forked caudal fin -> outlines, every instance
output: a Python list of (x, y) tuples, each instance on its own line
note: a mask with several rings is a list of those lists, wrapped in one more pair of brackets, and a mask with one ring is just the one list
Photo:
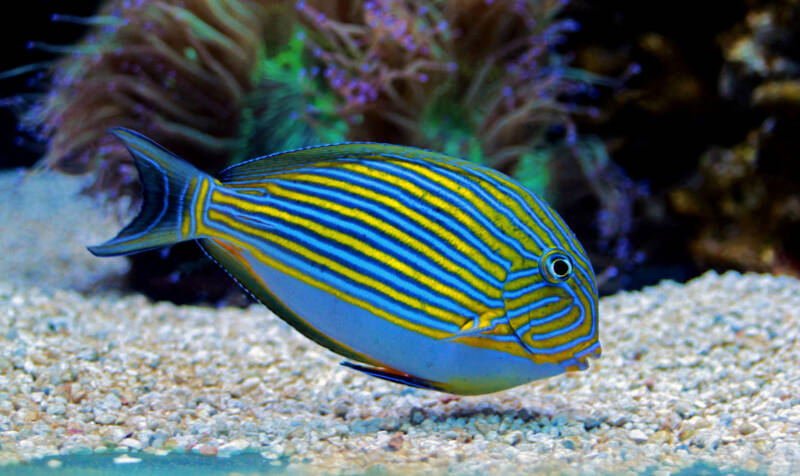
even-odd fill
[(141, 134), (122, 128), (114, 128), (108, 131), (122, 141), (134, 158), (142, 186), (143, 198), (140, 213), (116, 237), (100, 245), (88, 247), (89, 252), (97, 256), (115, 256), (136, 253), (177, 243), (195, 238), (191, 234), (191, 227), (186, 224), (185, 208), (189, 205), (186, 197), (191, 195), (190, 185), (194, 190), (203, 182), (212, 178)]

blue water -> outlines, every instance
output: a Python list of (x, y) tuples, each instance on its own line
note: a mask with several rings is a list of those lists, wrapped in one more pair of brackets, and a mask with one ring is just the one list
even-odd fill
[[(18, 465), (0, 466), (0, 474), (4, 476), (109, 476), (123, 474), (129, 476), (228, 476), (232, 473), (239, 473), (251, 476), (288, 474), (285, 463), (276, 466), (256, 453), (245, 453), (228, 458), (211, 457), (188, 453), (172, 453), (167, 456), (156, 456), (144, 453), (131, 453), (130, 456), (142, 459), (140, 463), (118, 464), (114, 463), (114, 458), (120, 456), (120, 453), (73, 455), (53, 458), (46, 458)], [(766, 472), (758, 472), (743, 470), (721, 470), (715, 466), (699, 462), (671, 474), (675, 476), (766, 476)], [(63, 464), (57, 468), (48, 467), (48, 462), (55, 459)], [(659, 468), (653, 467), (640, 474), (643, 476), (651, 476)]]
[[(30, 462), (16, 465), (0, 466), (0, 475), (5, 476), (107, 476), (123, 474), (127, 476), (228, 476), (232, 473), (241, 473), (250, 476), (287, 474), (285, 462), (275, 467), (257, 453), (245, 453), (227, 458), (205, 456), (189, 453), (172, 453), (167, 456), (157, 456), (145, 453), (130, 453), (129, 456), (141, 459), (138, 463), (117, 464), (113, 461), (121, 453), (109, 453), (107, 454), (86, 454), (44, 458)], [(50, 460), (57, 460), (62, 463), (60, 467), (54, 468), (47, 466)]]

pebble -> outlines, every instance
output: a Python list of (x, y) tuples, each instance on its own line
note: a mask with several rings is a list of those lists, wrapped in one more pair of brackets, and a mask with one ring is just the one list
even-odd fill
[(201, 446), (197, 447), (197, 452), (202, 455), (207, 456), (217, 456), (218, 454), (218, 449), (216, 446), (208, 445), (199, 445)]
[(647, 435), (642, 431), (637, 429), (633, 429), (635, 430), (630, 431), (628, 435), (631, 440), (637, 443), (643, 443), (647, 441), (648, 439)]
[(393, 451), (397, 451), (401, 449), (403, 445), (404, 438), (402, 432), (394, 433), (387, 444), (388, 448)]
[(138, 450), (142, 449), (142, 444), (139, 440), (132, 438), (125, 438), (120, 441), (119, 445), (133, 450)]
[(744, 422), (743, 424), (739, 426), (738, 430), (740, 434), (746, 436), (751, 434), (757, 431), (757, 426), (749, 422)]
[(255, 377), (250, 377), (242, 382), (241, 386), (242, 392), (249, 392), (255, 389), (260, 383), (262, 379)]
[(94, 420), (97, 423), (101, 425), (110, 425), (117, 421), (115, 415), (109, 412), (104, 412), (99, 414), (95, 415)]
[(132, 457), (126, 454), (122, 454), (122, 455), (115, 457), (113, 460), (115, 464), (134, 464), (138, 463), (142, 461), (141, 458)]
[(63, 415), (66, 411), (66, 400), (62, 397), (57, 397), (47, 404), (46, 412), (51, 415)]
[[(92, 224), (90, 231), (49, 241), (44, 230), (76, 228), (60, 215), (96, 217), (97, 210), (84, 203), (86, 213), (43, 213), (27, 221), (20, 213), (28, 201), (12, 198), (12, 207), (0, 206), (0, 224), (27, 223), (23, 235), (14, 226), (0, 231), (3, 248), (20, 251), (0, 254), (0, 381), (0, 464), (77, 452), (139, 450), (157, 455), (192, 450), (224, 457), (251, 450), (279, 467), (287, 460), (301, 473), (362, 474), (373, 465), (393, 474), (422, 473), (487, 474), (576, 474), (575, 468), (591, 468), (596, 474), (637, 474), (660, 463), (670, 475), (701, 460), (729, 471), (737, 468), (783, 475), (800, 466), (800, 400), (792, 390), (800, 379), (800, 282), (792, 278), (750, 274), (709, 272), (685, 284), (671, 282), (603, 298), (600, 302), (602, 359), (590, 361), (590, 369), (538, 381), (492, 395), (457, 398), (382, 381), (340, 367), (341, 357), (319, 348), (257, 304), (247, 309), (176, 306), (93, 286), (101, 272), (112, 289), (119, 269), (100, 268), (110, 261), (93, 259), (84, 248), (116, 234), (119, 224)], [(140, 459), (123, 453), (115, 458), (117, 464), (136, 463)], [(54, 253), (62, 253), (64, 267), (52, 263)]]
[(250, 448), (250, 442), (245, 439), (238, 439), (224, 444), (219, 447), (219, 456), (232, 456), (243, 452)]

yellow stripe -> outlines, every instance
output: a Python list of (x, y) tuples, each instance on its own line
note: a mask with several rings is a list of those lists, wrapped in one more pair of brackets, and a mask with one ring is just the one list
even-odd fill
[[(509, 311), (521, 308), (536, 301), (549, 297), (558, 297), (560, 302), (569, 302), (573, 301), (570, 295), (559, 288), (548, 286), (525, 294), (519, 297), (505, 301), (506, 303), (506, 307)], [(519, 316), (515, 320), (520, 318)]]
[[(529, 313), (513, 318), (510, 322), (514, 328), (519, 329), (529, 322), (545, 318), (553, 314), (561, 311), (568, 307), (572, 304), (572, 300), (568, 298), (566, 299), (562, 298), (557, 301), (549, 303), (543, 306), (534, 309)], [(539, 329), (541, 326), (537, 326)]]
[[(410, 297), (395, 290), (383, 283), (369, 277), (356, 273), (337, 262), (316, 253), (300, 245), (291, 242), (271, 233), (248, 226), (214, 210), (209, 210), (209, 219), (213, 222), (220, 222), (229, 227), (250, 235), (276, 244), (297, 254), (304, 256), (313, 262), (328, 268), (334, 272), (373, 289), (413, 308), (419, 309), (432, 316), (446, 322), (452, 322), (460, 327), (465, 322), (465, 318), (431, 306), (414, 298)], [(347, 294), (338, 289), (318, 281), (291, 268), (283, 265), (277, 266), (272, 263), (278, 263), (236, 239), (235, 243), (247, 248), (257, 256), (259, 260), (307, 283), (349, 302)], [(356, 300), (362, 303), (358, 306), (363, 307), (393, 323), (423, 334), (438, 338), (446, 337), (447, 333), (409, 322), (386, 312), (364, 301)]]
[[(484, 216), (490, 221), (495, 224), (500, 231), (519, 243), (530, 241), (529, 235), (521, 230), (518, 226), (513, 224), (507, 216), (487, 204), (485, 200), (479, 197), (471, 190), (461, 185), (449, 178), (419, 164), (398, 160), (391, 162), (395, 165), (405, 168), (418, 175), (424, 176), (433, 182), (446, 188), (470, 203)], [(483, 240), (485, 242), (500, 245), (500, 254), (511, 261), (518, 261), (520, 258), (519, 254), (503, 242), (497, 239), (494, 234), (487, 229), (482, 228), (491, 241)], [(450, 210), (455, 208), (448, 204)], [(440, 199), (439, 202), (447, 203)], [(472, 224), (469, 228), (474, 229)], [(439, 165), (438, 161), (433, 163)]]
[[(497, 247), (498, 254), (504, 258), (512, 261), (519, 258), (519, 254), (506, 244), (496, 238), (494, 234), (467, 214), (457, 207), (438, 196), (427, 191), (409, 181), (382, 171), (373, 169), (361, 164), (353, 163), (337, 164), (337, 169), (343, 169), (350, 170), (362, 176), (370, 177), (397, 187), (417, 198), (442, 211), (460, 223), (465, 225), (469, 230), (475, 232), (479, 240), (492, 248)], [(459, 186), (443, 177), (436, 177), (433, 181), (449, 182), (445, 187), (451, 190)], [(421, 168), (426, 176), (430, 176), (430, 171)], [(401, 165), (407, 164), (397, 161), (390, 161), (394, 164)], [(486, 216), (492, 219), (495, 211)]]
[[(540, 219), (547, 228), (551, 229), (554, 233), (559, 234), (556, 224), (552, 220), (548, 219), (542, 208), (531, 196), (530, 192), (496, 171), (491, 170), (487, 172), (495, 179), (516, 192), (528, 205)], [(588, 261), (583, 259), (584, 253), (582, 249), (576, 249), (572, 244), (572, 240), (577, 243), (577, 239), (569, 240), (570, 229), (563, 221), (555, 211), (551, 210), (552, 214), (568, 235), (566, 242), (561, 243), (574, 259), (577, 260), (579, 265), (585, 269), (591, 269), (591, 265)], [(515, 209), (519, 210), (518, 214), (532, 230), (536, 230), (540, 229), (534, 221), (517, 204)], [(545, 234), (540, 235), (546, 242), (548, 246), (555, 246), (549, 242), (549, 237)], [(583, 283), (588, 285), (588, 291), (592, 289), (590, 283)]]
[[(332, 211), (360, 221), (421, 253), (450, 272), (457, 275), (472, 286), (483, 291), (490, 298), (502, 298), (502, 291), (428, 246), (393, 225), (379, 220), (366, 212), (330, 201), (324, 201), (298, 193), (292, 193), (291, 199), (298, 202), (310, 204), (316, 207)], [(484, 258), (482, 253), (456, 237), (453, 233), (410, 209), (398, 201), (365, 188), (346, 182), (316, 175), (296, 174), (287, 174), (280, 177), (296, 181), (322, 185), (358, 195), (382, 204), (409, 218), (443, 239), (458, 252), (476, 260), (479, 266), (488, 272), (499, 281), (505, 280), (506, 271), (495, 263)], [(248, 184), (248, 187), (260, 186), (270, 193), (290, 197), (289, 192), (272, 183)]]
[(544, 281), (544, 279), (539, 273), (529, 276), (512, 280), (505, 283), (504, 290), (507, 292), (513, 292)]
[(194, 189), (197, 179), (195, 176), (191, 180), (187, 188), (187, 192), (183, 198), (183, 203), (188, 205), (180, 212), (182, 216), (181, 229), (182, 237), (189, 237), (191, 230), (191, 225), (190, 214), (191, 200), (193, 197)]
[[(531, 326), (526, 333), (526, 338), (536, 335), (541, 335), (567, 327), (576, 322), (580, 315), (580, 310), (574, 305), (571, 310), (565, 315), (557, 320), (538, 325)], [(575, 330), (568, 333), (542, 340), (535, 341), (537, 347), (545, 348), (557, 346), (574, 339)], [(567, 306), (562, 306), (562, 309), (554, 310), (551, 312), (558, 312)]]
[[(573, 307), (573, 309), (562, 318), (557, 321), (545, 324), (536, 328), (536, 332), (529, 330), (522, 339), (532, 347), (544, 349), (557, 347), (568, 343), (572, 341), (577, 337), (575, 331), (542, 340), (533, 341), (532, 336), (557, 330), (570, 325), (578, 319), (580, 312), (577, 307)], [(559, 353), (550, 355), (558, 356), (559, 360), (563, 360), (571, 357), (576, 353), (575, 346)]]
[[(488, 193), (532, 230), (544, 243), (545, 247), (553, 247), (554, 245), (547, 234), (535, 223), (528, 213), (525, 212), (518, 203), (509, 196), (499, 191), (495, 185), (488, 181), (481, 179), (479, 174), (469, 176), (470, 180), (476, 182), (479, 187)], [(529, 251), (535, 254), (540, 254), (542, 251), (534, 241), (526, 233), (522, 233), (523, 239), (519, 240), (520, 244)], [(503, 179), (502, 174), (491, 169), (482, 169), (477, 172), (486, 174), (509, 187), (514, 185)], [(444, 163), (436, 161), (435, 164), (459, 174), (464, 174), (464, 169), (455, 164)], [(542, 214), (537, 214), (545, 226), (555, 229), (552, 223)], [(515, 266), (510, 270), (514, 271), (522, 269), (523, 263), (515, 262)], [(535, 211), (540, 207), (537, 206), (532, 209)], [(492, 214), (491, 219), (497, 218)], [(514, 229), (513, 224), (510, 229)]]
[(200, 184), (200, 190), (197, 201), (195, 204), (195, 220), (197, 228), (196, 233), (197, 236), (210, 236), (207, 232), (208, 230), (204, 224), (203, 216), (205, 200), (209, 189), (209, 180), (203, 177)]
[[(457, 337), (451, 341), (475, 347), (482, 348), (504, 352), (519, 357), (532, 358), (531, 354), (524, 349), (517, 341), (497, 341), (488, 337), (472, 336), (467, 337)], [(503, 324), (499, 324), (497, 332), (493, 332), (493, 335), (502, 335), (503, 332), (511, 332), (510, 326)]]
[[(461, 291), (451, 288), (411, 267), (406, 263), (378, 249), (367, 245), (351, 236), (321, 225), (315, 222), (268, 206), (256, 204), (213, 190), (211, 197), (212, 203), (232, 206), (252, 213), (274, 217), (283, 221), (294, 224), (311, 231), (329, 240), (339, 243), (376, 260), (383, 265), (407, 276), (437, 293), (446, 296), (479, 315), (487, 311), (485, 304), (472, 298)], [(432, 308), (427, 311), (432, 315), (440, 316), (452, 323), (461, 322), (461, 319), (453, 319), (449, 311)], [(272, 194), (296, 201), (301, 194), (288, 191)]]

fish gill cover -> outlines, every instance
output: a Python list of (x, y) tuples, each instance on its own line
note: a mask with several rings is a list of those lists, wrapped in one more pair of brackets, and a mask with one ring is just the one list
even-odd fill
[[(598, 228), (599, 241), (589, 244), (590, 251), (608, 256), (604, 268), (632, 262), (636, 252), (628, 241), (633, 203), (642, 193), (607, 158), (600, 140), (578, 137), (572, 118), (577, 114), (591, 115), (597, 112), (587, 105), (594, 86), (605, 81), (568, 65), (568, 57), (557, 50), (565, 35), (579, 28), (576, 22), (559, 16), (567, 0), (360, 1), (212, 0), (160, 1), (112, 0), (99, 9), (89, 34), (49, 67), (46, 91), (24, 112), (23, 123), (34, 136), (48, 145), (42, 165), (72, 174), (91, 174), (92, 182), (84, 191), (124, 208), (137, 208), (140, 193), (131, 158), (106, 131), (116, 125), (140, 131), (210, 174), (249, 157), (313, 144), (357, 140), (379, 141), (424, 147), (463, 157), (509, 172), (538, 194), (558, 199), (555, 178), (582, 184), (577, 196), (597, 194), (591, 223), (608, 223)], [(196, 286), (185, 276), (206, 269), (182, 265), (187, 256), (179, 256), (174, 262), (157, 265), (159, 278), (144, 278), (169, 288), (182, 280), (188, 290)], [(133, 273), (153, 274), (154, 265), (135, 266)], [(220, 292), (205, 290), (200, 297), (221, 296)], [(610, 200), (598, 194), (616, 189)]]

